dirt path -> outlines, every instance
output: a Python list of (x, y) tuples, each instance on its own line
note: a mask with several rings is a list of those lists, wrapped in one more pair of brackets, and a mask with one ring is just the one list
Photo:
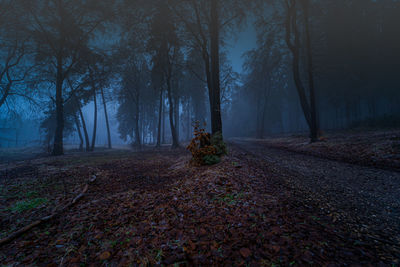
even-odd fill
[(359, 230), (362, 235), (368, 235), (372, 233), (378, 238), (400, 245), (400, 172), (387, 171), (370, 167), (366, 167), (330, 160), (269, 147), (260, 143), (236, 139), (232, 143), (241, 149), (258, 157), (268, 166), (279, 169), (279, 172), (290, 174), (281, 176), (285, 183), (293, 189), (308, 193), (312, 200), (319, 203), (321, 208), (337, 222), (344, 221)]

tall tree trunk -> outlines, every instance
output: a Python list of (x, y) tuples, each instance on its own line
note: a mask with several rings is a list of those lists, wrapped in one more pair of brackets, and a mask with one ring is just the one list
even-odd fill
[[(144, 121), (145, 121), (144, 117), (141, 121), (142, 137), (142, 144), (146, 144), (147, 140), (146, 127)], [(145, 116), (144, 113), (143, 116)]]
[(141, 134), (142, 140), (142, 144), (146, 144), (146, 138), (145, 129), (144, 120), (143, 118), (140, 122), (141, 128)]
[(179, 110), (180, 108), (180, 104), (179, 97), (174, 97), (174, 122), (176, 134), (176, 137), (179, 143), (180, 133), (180, 114)]
[(165, 104), (164, 101), (162, 105), (163, 105), (162, 120), (162, 144), (165, 144), (166, 143), (165, 136), (165, 110), (164, 112), (165, 108)]
[(308, 75), (310, 95), (310, 116), (311, 122), (310, 120), (311, 125), (310, 134), (311, 142), (314, 142), (318, 140), (319, 128), (317, 116), (316, 104), (315, 89), (314, 83), (313, 66), (313, 60), (311, 42), (311, 36), (309, 22), (309, 0), (302, 0), (303, 14), (304, 22), (305, 26), (306, 42), (307, 64), (308, 68)]
[(76, 114), (74, 114), (74, 118), (78, 134), (80, 140), (79, 151), (83, 151), (83, 144), (84, 142), (82, 134), (80, 127), (79, 119), (78, 118)]
[(56, 127), (54, 139), (53, 155), (58, 156), (56, 155), (61, 155), (64, 153), (63, 148), (63, 139), (64, 123), (63, 88), (63, 81), (64, 81), (62, 65), (62, 57), (60, 54), (57, 58), (57, 64), (56, 87)]
[(163, 107), (163, 92), (162, 88), (160, 88), (159, 105), (159, 110), (158, 125), (157, 140), (156, 147), (160, 147), (161, 145), (161, 134), (162, 128), (161, 130), (162, 125)]
[(103, 87), (101, 87), (101, 93), (103, 104), (105, 116), (107, 132), (108, 144), (108, 149), (110, 149), (112, 148), (111, 137), (109, 122), (108, 114), (107, 109), (107, 107), (105, 99)]
[(167, 79), (167, 90), (169, 105), (169, 114), (170, 126), (172, 138), (172, 148), (176, 148), (179, 147), (179, 141), (178, 141), (175, 127), (174, 120), (174, 106), (172, 94), (171, 82), (171, 78), (169, 76)]
[(222, 133), (221, 105), (220, 94), (220, 56), (219, 52), (220, 38), (220, 31), (219, 8), (219, 0), (211, 0), (211, 23), (210, 27), (211, 41), (211, 70), (212, 92), (211, 115), (212, 127), (212, 134), (215, 134), (219, 132)]
[(94, 123), (93, 128), (92, 141), (90, 151), (94, 151), (96, 141), (97, 127), (97, 100), (95, 87), (93, 86), (94, 105)]
[[(301, 80), (300, 75), (300, 35), (297, 24), (297, 9), (295, 0), (290, 0), (287, 7), (286, 28), (286, 43), (292, 54), (292, 67), (293, 77), (295, 84), (299, 97), (301, 106), (305, 119), (310, 130), (310, 133), (312, 128), (311, 119), (311, 112), (310, 108), (305, 91), (305, 88)], [(291, 40), (294, 39), (294, 41)]]
[(140, 127), (140, 123), (139, 125), (140, 117), (139, 115), (140, 109), (138, 101), (136, 104), (135, 125), (135, 131), (134, 129), (135, 135), (135, 145), (139, 147), (141, 146), (141, 142)]
[(84, 132), (85, 142), (86, 151), (90, 151), (90, 144), (89, 137), (87, 129), (86, 124), (81, 107), (78, 105), (79, 112), (82, 124), (83, 132)]
[(187, 119), (188, 117), (187, 126), (187, 136), (186, 140), (189, 141), (191, 140), (191, 112), (190, 107), (191, 109), (191, 104), (188, 99), (187, 106)]

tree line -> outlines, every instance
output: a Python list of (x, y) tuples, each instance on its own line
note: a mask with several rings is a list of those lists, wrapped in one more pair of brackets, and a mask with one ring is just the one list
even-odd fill
[[(108, 103), (117, 103), (118, 130), (121, 137), (139, 147), (147, 141), (160, 147), (169, 134), (173, 147), (178, 147), (181, 140), (191, 138), (191, 127), (194, 121), (208, 122), (212, 134), (247, 135), (262, 138), (266, 133), (285, 132), (308, 129), (311, 141), (317, 141), (322, 129), (347, 127), (361, 120), (398, 112), (397, 73), (399, 36), (397, 27), (400, 7), (398, 1), (332, 0), (319, 1), (309, 0), (253, 0), (249, 1), (195, 0), (103, 0), (1, 0), (0, 5), (0, 109), (12, 109), (13, 99), (22, 98), (29, 103), (44, 99), (42, 128), (45, 133), (49, 150), (55, 155), (64, 154), (64, 138), (73, 133), (79, 136), (81, 150), (91, 151), (95, 150), (99, 107), (101, 103), (106, 123), (108, 148), (112, 147)], [(257, 47), (245, 54), (245, 74), (239, 75), (233, 71), (226, 53), (226, 44), (245, 23), (246, 19), (252, 21), (257, 32)], [(93, 106), (93, 131), (89, 133), (82, 107), (89, 104)]]
[[(243, 86), (235, 94), (232, 105), (237, 107), (231, 116), (241, 123), (239, 129), (251, 129), (235, 131), (237, 135), (249, 135), (261, 138), (268, 134), (309, 131), (311, 140), (316, 141), (323, 130), (344, 129), (354, 127), (400, 127), (400, 113), (398, 83), (398, 65), (400, 54), (397, 48), (400, 44), (399, 30), (400, 16), (400, 3), (396, 1), (327, 0), (323, 1), (301, 0), (264, 1), (264, 8), (260, 8), (256, 14), (257, 44), (256, 48), (246, 53)], [(242, 112), (246, 106), (248, 112)], [(256, 103), (252, 107), (249, 103)]]

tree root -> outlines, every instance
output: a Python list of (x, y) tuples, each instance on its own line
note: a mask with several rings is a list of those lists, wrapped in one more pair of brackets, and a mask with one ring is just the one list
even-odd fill
[(89, 186), (89, 184), (94, 182), (96, 180), (96, 176), (93, 176), (88, 182), (85, 186), (81, 193), (74, 198), (71, 202), (59, 210), (52, 213), (51, 215), (43, 217), (40, 219), (26, 226), (4, 238), (0, 240), (0, 247), (4, 245), (9, 243), (18, 237), (29, 231), (35, 227), (40, 225), (51, 220), (58, 215), (74, 206), (80, 199), (82, 199), (88, 190)]

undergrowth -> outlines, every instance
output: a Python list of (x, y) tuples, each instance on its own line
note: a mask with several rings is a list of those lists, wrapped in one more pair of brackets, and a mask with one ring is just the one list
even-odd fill
[(196, 165), (213, 165), (218, 163), (221, 161), (221, 157), (227, 153), (226, 145), (223, 141), (222, 133), (219, 132), (211, 136), (211, 134), (206, 132), (204, 128), (200, 127), (200, 123), (197, 121), (194, 125), (194, 137), (191, 141), (187, 148), (192, 154), (192, 162)]

